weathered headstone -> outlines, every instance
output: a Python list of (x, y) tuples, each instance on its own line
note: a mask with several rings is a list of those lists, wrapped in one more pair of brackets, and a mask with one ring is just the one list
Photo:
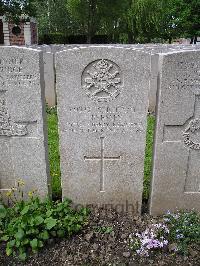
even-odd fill
[(24, 179), (26, 190), (31, 190), (36, 189), (39, 196), (44, 197), (48, 195), (49, 175), (47, 159), (47, 138), (44, 127), (45, 104), (44, 99), (44, 78), (43, 69), (42, 52), (26, 48), (8, 47), (1, 47), (0, 50), (0, 148), (0, 192), (5, 192), (16, 186), (17, 179)]
[(59, 123), (62, 181), (62, 189), (63, 197), (70, 197), (75, 203), (84, 204), (112, 205), (113, 208), (127, 210), (131, 212), (140, 212), (142, 199), (144, 159), (146, 127), (146, 119), (148, 104), (148, 95), (150, 72), (150, 55), (130, 49), (113, 47), (92, 46), (66, 50), (56, 54), (57, 90)]
[(167, 210), (174, 211), (177, 209), (193, 209), (200, 210), (200, 51), (185, 51), (183, 52), (176, 52), (160, 55), (161, 73), (160, 72), (159, 100), (157, 118), (153, 173), (152, 187), (150, 209), (151, 214), (160, 214), (166, 212)]
[(176, 51), (187, 50), (193, 50), (198, 49), (198, 46), (192, 45), (158, 45), (156, 46), (144, 46), (144, 50), (149, 52), (150, 54), (151, 52), (151, 77), (150, 84), (149, 101), (149, 105), (148, 109), (150, 113), (154, 113), (156, 109), (157, 97), (157, 81), (159, 69), (159, 59), (158, 54), (160, 53), (164, 53)]
[(55, 85), (56, 87), (55, 80), (54, 61), (54, 55), (53, 53), (45, 52), (43, 53), (44, 61), (44, 71), (45, 89), (45, 96), (46, 102), (49, 107), (52, 107), (56, 105), (56, 96)]

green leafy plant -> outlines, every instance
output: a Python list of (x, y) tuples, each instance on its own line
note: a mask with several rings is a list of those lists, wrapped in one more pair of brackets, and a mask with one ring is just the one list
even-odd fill
[(113, 227), (96, 227), (95, 230), (96, 232), (106, 234), (111, 234), (109, 233), (113, 232)]
[(57, 106), (49, 107), (47, 103), (46, 104), (46, 113), (49, 114), (57, 114)]
[(129, 235), (130, 243), (130, 247), (140, 256), (148, 256), (156, 251), (164, 251), (168, 249), (171, 252), (176, 253), (180, 253), (185, 255), (189, 252), (189, 247), (200, 244), (200, 214), (194, 211), (188, 212), (181, 211), (177, 213), (171, 213), (169, 212), (161, 218), (161, 222), (154, 224), (149, 224), (143, 232), (138, 232)]
[(54, 202), (49, 199), (42, 201), (37, 197), (33, 196), (33, 192), (29, 192), (30, 199), (27, 201), (22, 200), (13, 202), (13, 206), (9, 207), (0, 202), (0, 242), (2, 241), (6, 242), (6, 253), (8, 256), (12, 255), (18, 255), (21, 260), (25, 260), (29, 251), (36, 252), (43, 247), (45, 242), (49, 239), (54, 238), (63, 238), (68, 237), (80, 230), (87, 221), (88, 211), (85, 207), (79, 210), (74, 210), (71, 205), (71, 200), (66, 199), (62, 202)]
[(175, 251), (186, 254), (188, 253), (188, 246), (194, 244), (200, 245), (200, 214), (199, 214), (194, 211), (188, 212), (184, 212), (182, 211), (175, 214), (168, 212), (168, 213), (164, 218), (165, 222), (167, 225), (169, 229), (169, 241), (174, 244), (174, 251)]

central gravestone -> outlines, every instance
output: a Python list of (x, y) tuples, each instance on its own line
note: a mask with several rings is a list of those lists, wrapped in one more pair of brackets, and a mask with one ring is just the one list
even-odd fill
[(122, 208), (126, 211), (137, 213), (141, 210), (145, 143), (146, 129), (146, 118), (148, 102), (150, 55), (129, 49), (112, 47), (90, 47), (69, 49), (56, 54), (57, 88), (60, 141), (61, 163), (63, 197), (71, 198), (77, 204), (87, 204), (108, 205), (114, 208)]

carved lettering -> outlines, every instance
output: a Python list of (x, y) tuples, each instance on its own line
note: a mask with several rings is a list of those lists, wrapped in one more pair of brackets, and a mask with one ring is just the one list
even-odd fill
[[(92, 108), (88, 106), (73, 106), (69, 107), (69, 111), (68, 113), (71, 118), (71, 122), (66, 124), (66, 130), (77, 133), (82, 132), (98, 132), (102, 133), (117, 132), (126, 132), (128, 131), (138, 133), (143, 131), (145, 127), (135, 115), (137, 109), (133, 106), (115, 106), (117, 107), (104, 106)], [(130, 115), (131, 112), (131, 117)]]
[(12, 121), (9, 115), (5, 100), (0, 99), (0, 136), (5, 136), (9, 137), (14, 136), (24, 136), (28, 134), (27, 128), (25, 125), (21, 125), (16, 123)]
[(38, 74), (34, 74), (28, 73), (24, 74), (22, 73), (24, 69), (23, 68), (24, 59), (22, 58), (12, 58), (8, 59), (4, 58), (1, 58), (0, 61), (0, 83), (1, 87), (5, 86), (13, 85), (14, 86), (25, 86), (25, 87), (33, 85), (38, 84), (39, 76)]

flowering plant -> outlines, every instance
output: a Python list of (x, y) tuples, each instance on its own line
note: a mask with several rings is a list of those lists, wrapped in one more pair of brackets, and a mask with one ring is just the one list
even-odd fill
[(174, 245), (175, 249), (173, 251), (186, 254), (188, 253), (188, 249), (189, 245), (195, 244), (199, 245), (200, 243), (200, 215), (194, 211), (188, 212), (186, 212), (180, 211), (174, 214), (175, 213), (170, 213), (170, 211), (169, 210), (165, 216), (164, 215), (164, 220), (168, 227), (170, 231), (168, 238), (168, 240), (172, 243), (176, 243), (176, 245)]
[(167, 226), (166, 225), (162, 223), (157, 223), (159, 224), (153, 224), (148, 228), (144, 231), (142, 233), (138, 233), (138, 232), (134, 235), (129, 235), (130, 239), (131, 245), (134, 250), (136, 250), (137, 254), (141, 256), (149, 256), (149, 252), (152, 250), (162, 249), (166, 247), (168, 244), (167, 235), (169, 234), (169, 230)]

